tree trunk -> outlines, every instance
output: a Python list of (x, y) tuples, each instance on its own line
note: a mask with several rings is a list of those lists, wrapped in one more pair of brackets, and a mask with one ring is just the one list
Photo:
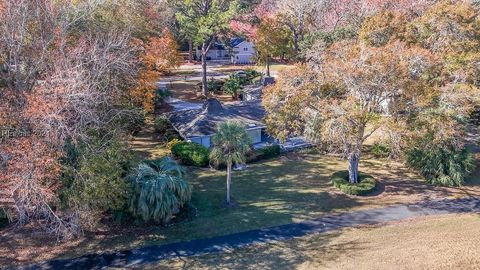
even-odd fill
[(365, 125), (360, 125), (358, 131), (353, 151), (350, 153), (348, 158), (349, 164), (349, 182), (353, 184), (355, 184), (359, 182), (359, 163), (361, 152), (363, 142), (364, 138)]
[(189, 42), (189, 50), (188, 57), (188, 61), (190, 64), (193, 60), (193, 44), (192, 39), (189, 39), (188, 44)]
[(297, 56), (300, 50), (299, 45), (299, 36), (297, 32), (295, 30), (293, 37), (293, 40), (295, 53)]
[(269, 77), (270, 77), (270, 58), (271, 57), (267, 56), (266, 61), (266, 76)]
[(206, 59), (208, 50), (207, 49), (208, 44), (205, 42), (203, 42), (202, 47), (201, 62), (202, 60), (202, 95), (205, 97), (207, 97), (208, 93), (207, 74), (207, 64)]
[(229, 206), (231, 202), (231, 192), (230, 188), (231, 182), (231, 169), (232, 165), (233, 164), (229, 163), (227, 165), (227, 192), (226, 201)]
[(349, 166), (348, 170), (349, 172), (349, 182), (353, 184), (359, 183), (358, 182), (358, 170), (359, 160), (360, 156), (358, 151), (351, 152), (348, 158)]

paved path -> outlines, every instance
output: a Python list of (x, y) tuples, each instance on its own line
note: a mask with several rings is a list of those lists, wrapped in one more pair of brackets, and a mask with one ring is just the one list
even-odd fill
[(69, 260), (55, 260), (35, 265), (24, 267), (19, 269), (99, 269), (105, 267), (119, 267), (140, 266), (147, 263), (152, 263), (169, 258), (191, 256), (243, 247), (252, 244), (280, 240), (284, 240), (309, 234), (326, 232), (352, 226), (369, 225), (423, 216), (453, 213), (467, 213), (480, 212), (480, 198), (476, 197), (457, 199), (425, 202), (408, 205), (395, 205), (382, 208), (358, 211), (326, 216), (320, 218), (302, 222), (249, 231), (223, 236), (155, 246), (151, 246), (108, 254), (92, 254)]

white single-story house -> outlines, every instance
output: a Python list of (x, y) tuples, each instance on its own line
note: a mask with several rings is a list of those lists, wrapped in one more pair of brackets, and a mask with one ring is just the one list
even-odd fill
[(244, 126), (251, 138), (253, 145), (258, 144), (267, 138), (264, 131), (266, 127), (262, 120), (265, 114), (265, 110), (258, 101), (252, 102), (241, 102), (227, 105), (223, 105), (217, 100), (212, 98), (207, 100), (202, 109), (187, 110), (174, 112), (170, 114), (169, 119), (173, 126), (185, 140), (197, 143), (209, 148), (211, 145), (211, 137), (216, 133), (218, 124), (229, 121), (238, 123)]
[[(254, 63), (255, 61), (256, 52), (254, 44), (242, 38), (233, 38), (228, 44), (224, 44), (217, 42), (215, 42), (207, 53), (207, 60), (212, 60), (216, 61), (223, 60), (227, 60), (234, 64), (247, 64)], [(201, 47), (197, 47), (195, 54), (197, 60), (201, 60)]]

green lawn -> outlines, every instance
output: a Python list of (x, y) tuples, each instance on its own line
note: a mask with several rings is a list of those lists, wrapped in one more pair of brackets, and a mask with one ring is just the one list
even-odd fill
[[(290, 160), (284, 157), (280, 159), (249, 165), (249, 169), (242, 171), (234, 171), (232, 181), (232, 195), (239, 207), (233, 208), (224, 207), (226, 183), (226, 172), (207, 169), (190, 168), (187, 178), (193, 185), (192, 204), (197, 208), (198, 216), (190, 221), (166, 228), (153, 228), (144, 239), (145, 244), (156, 244), (222, 235), (259, 228), (294, 222), (316, 217), (333, 211), (350, 209), (363, 204), (354, 198), (336, 192), (331, 186), (329, 175), (336, 169), (346, 164), (342, 161), (330, 158), (318, 158), (318, 156), (311, 156), (301, 160), (296, 159)], [(122, 236), (121, 242), (127, 243), (138, 242), (138, 235)]]
[(206, 169), (188, 168), (188, 179), (194, 187), (191, 203), (198, 209), (198, 216), (191, 220), (168, 227), (148, 226), (106, 228), (94, 234), (87, 234), (79, 239), (60, 243), (46, 237), (19, 235), (14, 232), (5, 232), (5, 245), (0, 250), (0, 265), (12, 261), (17, 264), (61, 257), (76, 257), (87, 253), (104, 252), (140, 247), (145, 245), (158, 244), (223, 235), (254, 229), (300, 221), (339, 211), (349, 211), (362, 208), (379, 207), (394, 203), (410, 202), (427, 198), (431, 199), (470, 194), (479, 194), (477, 186), (460, 189), (433, 187), (425, 183), (398, 163), (379, 160), (367, 159), (361, 161), (361, 170), (372, 175), (383, 183), (380, 192), (376, 196), (364, 197), (347, 196), (331, 186), (330, 175), (335, 171), (346, 168), (346, 162), (336, 157), (316, 154), (291, 154), (277, 159), (249, 165), (245, 171), (234, 171), (232, 182), (232, 194), (239, 207), (233, 209), (223, 207), (225, 196), (225, 172)]
[(232, 181), (232, 195), (239, 207), (233, 208), (224, 208), (226, 181), (225, 171), (217, 171), (210, 169), (189, 168), (187, 178), (193, 185), (192, 204), (197, 208), (198, 216), (190, 221), (168, 227), (152, 227), (145, 233), (107, 237), (102, 245), (107, 244), (108, 248), (121, 248), (149, 244), (159, 244), (229, 234), (254, 229), (300, 221), (339, 211), (346, 211), (368, 207), (376, 207), (399, 202), (410, 202), (428, 194), (437, 192), (442, 197), (455, 194), (455, 191), (448, 191), (444, 188), (432, 187), (420, 181), (399, 164), (388, 164), (383, 161), (365, 160), (362, 164), (369, 167), (366, 171), (383, 181), (391, 181), (392, 188), (378, 196), (364, 198), (345, 195), (332, 187), (330, 176), (334, 171), (345, 169), (347, 165), (345, 161), (335, 157), (315, 154), (303, 154), (252, 164), (245, 171), (234, 171)]

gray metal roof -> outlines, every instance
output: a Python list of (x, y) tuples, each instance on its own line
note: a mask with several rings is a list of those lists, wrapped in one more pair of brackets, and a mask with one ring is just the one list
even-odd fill
[(245, 41), (245, 39), (240, 37), (234, 37), (236, 38), (232, 38), (230, 42), (230, 47), (233, 47), (231, 48), (235, 47), (244, 41)]
[(172, 124), (182, 137), (187, 138), (212, 135), (216, 132), (217, 126), (221, 123), (229, 121), (240, 123), (247, 128), (264, 127), (263, 117), (265, 116), (265, 111), (260, 102), (259, 101), (251, 102), (243, 102), (226, 105), (222, 105), (217, 99), (208, 99), (202, 109), (179, 111), (171, 113), (169, 117)]

